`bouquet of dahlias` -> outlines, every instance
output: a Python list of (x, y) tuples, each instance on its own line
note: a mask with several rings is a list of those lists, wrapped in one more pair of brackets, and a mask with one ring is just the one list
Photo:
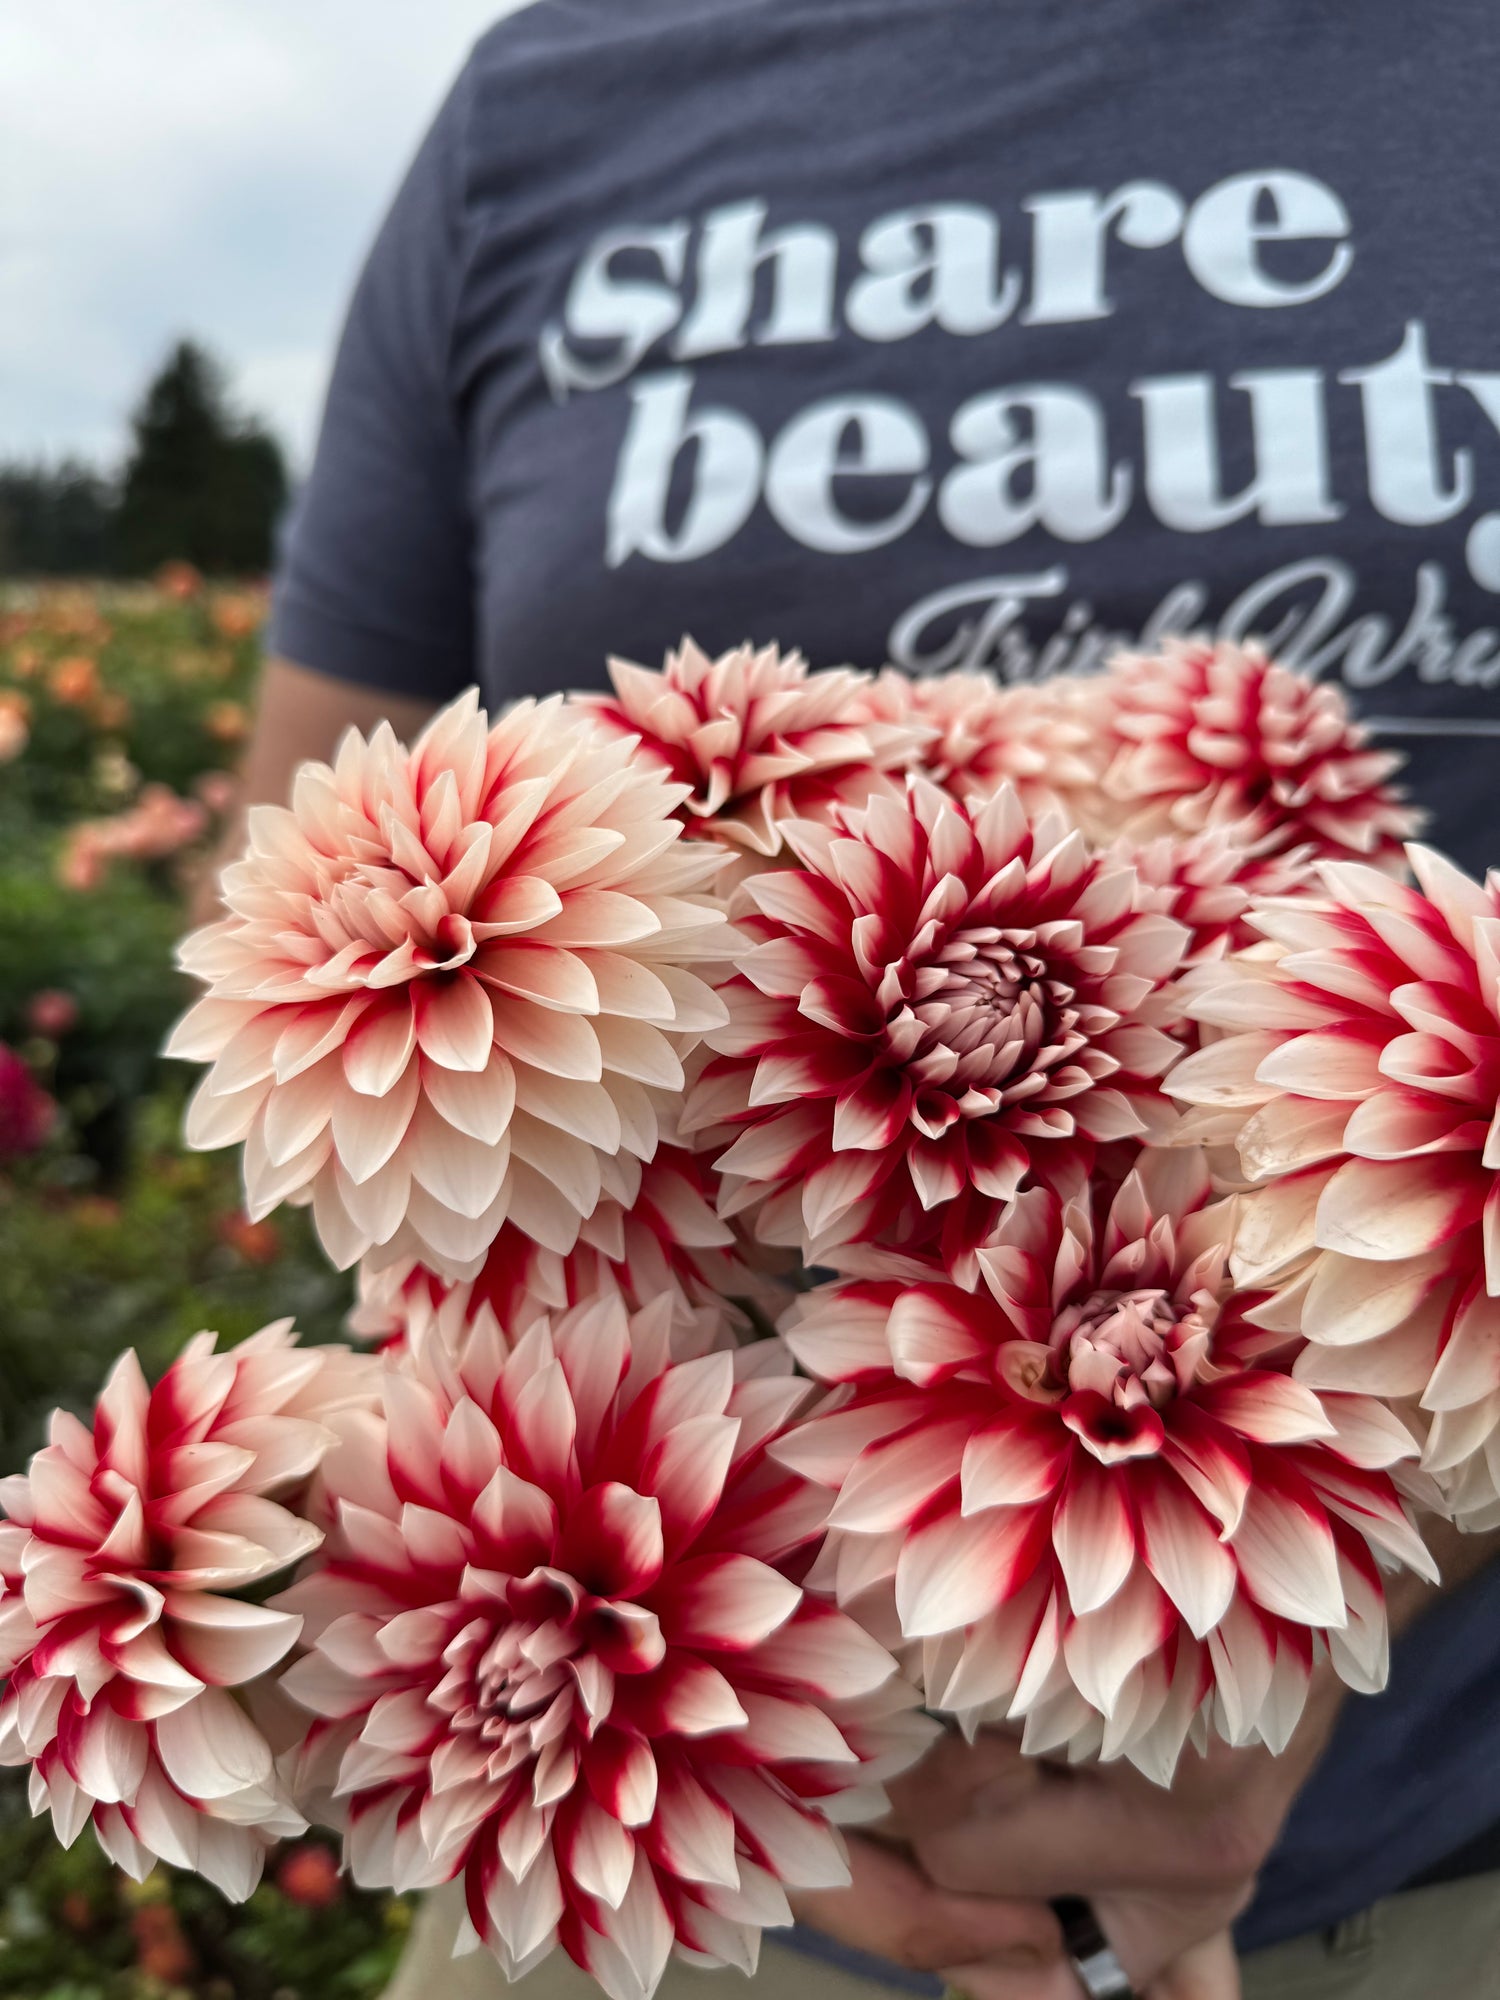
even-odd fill
[(256, 807), (217, 921), (185, 942), (182, 964), (204, 987), (169, 1052), (208, 1066), (187, 1116), (192, 1145), (242, 1148), (248, 1213), (307, 1203), (331, 1260), (358, 1269), (357, 1348), (302, 1350), (282, 1324), (222, 1355), (202, 1335), (153, 1388), (126, 1355), (87, 1424), (62, 1413), (28, 1473), (0, 1487), (0, 1759), (25, 1764), (64, 1841), (86, 1826), (136, 1875), (160, 1856), (246, 1895), (272, 1842), (314, 1817), (342, 1828), (348, 1869), (367, 1887), (463, 1883), (466, 1935), (517, 1977), (559, 1945), (617, 2000), (648, 2000), (670, 1955), (753, 1968), (761, 1928), (789, 1922), (788, 1893), (846, 1879), (840, 1824), (872, 1817), (939, 1723), (1017, 1726), (1032, 1753), (1128, 1759), (1162, 1782), (1212, 1740), (1284, 1746), (1320, 1662), (1366, 1691), (1386, 1675), (1385, 1576), (1432, 1572), (1416, 1510), (1500, 1522), (1500, 896), (1409, 841), (1417, 821), (1339, 699), (1251, 649), (1197, 641), (1118, 661), (1086, 686), (815, 671), (773, 648), (613, 666), (614, 693), (516, 704), (492, 724), (466, 696), (406, 747), (385, 726), (299, 773), (290, 808)]

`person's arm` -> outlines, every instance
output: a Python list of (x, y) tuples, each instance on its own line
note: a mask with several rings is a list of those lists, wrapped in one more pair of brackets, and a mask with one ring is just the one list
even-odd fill
[(237, 857), (243, 845), (245, 814), (255, 803), (287, 804), (296, 768), (307, 760), (330, 760), (341, 735), (350, 725), (367, 735), (381, 719), (389, 719), (399, 738), (410, 742), (437, 706), (433, 701), (363, 686), (308, 669), (283, 658), (271, 658), (262, 673), (253, 729), (239, 770), (235, 806), (227, 818), (213, 857), (194, 889), (192, 909), (194, 923), (208, 922), (216, 913), (218, 881), (222, 867)]

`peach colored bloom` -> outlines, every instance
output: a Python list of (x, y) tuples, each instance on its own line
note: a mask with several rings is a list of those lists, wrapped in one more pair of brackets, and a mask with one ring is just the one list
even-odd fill
[(29, 705), (22, 694), (4, 690), (0, 695), (0, 766), (13, 762), (25, 752), (30, 738), (28, 717)]
[(248, 854), (224, 876), (226, 917), (185, 941), (181, 963), (210, 989), (173, 1034), (171, 1053), (215, 1064), (194, 1096), (186, 1132), (195, 1148), (244, 1143), (247, 1210), (257, 1220), (288, 1197), (311, 1198), (323, 1244), (343, 1268), (375, 1248), (456, 1275), (484, 1256), (504, 1220), (562, 1254), (605, 1192), (630, 1202), (659, 1135), (651, 1089), (680, 1090), (682, 1053), (725, 1009), (694, 969), (722, 959), (736, 942), (709, 887), (721, 857), (680, 837), (681, 788), (559, 698), (518, 704), (490, 728), (472, 693), (442, 712), (408, 751), (383, 724), (367, 743), (350, 731), (333, 766), (303, 766), (290, 810), (260, 806), (250, 814)]

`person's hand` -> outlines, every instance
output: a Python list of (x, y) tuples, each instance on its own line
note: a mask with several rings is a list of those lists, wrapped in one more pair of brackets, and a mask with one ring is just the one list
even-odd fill
[(1078, 2000), (1079, 1987), (1063, 1952), (1061, 1926), (1047, 1903), (944, 1890), (933, 1885), (903, 1853), (885, 1842), (852, 1834), (846, 1837), (852, 1875), (849, 1888), (795, 1894), (791, 1901), (798, 1920), (846, 1946), (914, 1971), (933, 1973), (972, 2000)]
[[(851, 1836), (847, 1840), (853, 1880), (847, 1889), (804, 1893), (791, 1898), (798, 1919), (844, 1945), (915, 1971), (933, 1973), (965, 2000), (1081, 2000), (1082, 1988), (1064, 1951), (1060, 1924), (1046, 1903), (946, 1891), (934, 1886), (905, 1855), (882, 1840)], [(1232, 1945), (1226, 1932), (1197, 1946), (1142, 1989), (1142, 2000), (1239, 2000), (1239, 1983)]]
[(1205, 1993), (1236, 1994), (1238, 1982), (1224, 1985), (1222, 1937), (1253, 1896), (1257, 1876), (1303, 1783), (1323, 1750), (1337, 1712), (1339, 1689), (1331, 1677), (1316, 1684), (1303, 1721), (1284, 1755), (1218, 1746), (1206, 1756), (1185, 1753), (1170, 1791), (1157, 1786), (1123, 1762), (1062, 1768), (1023, 1756), (1012, 1736), (984, 1733), (973, 1746), (949, 1736), (912, 1776), (891, 1788), (896, 1809), (891, 1825), (933, 1883), (951, 1892), (989, 1892), (1042, 1901), (1067, 1894), (1088, 1898), (1101, 1927), (1139, 1990), (1176, 1996), (1162, 1978), (1212, 1980)]

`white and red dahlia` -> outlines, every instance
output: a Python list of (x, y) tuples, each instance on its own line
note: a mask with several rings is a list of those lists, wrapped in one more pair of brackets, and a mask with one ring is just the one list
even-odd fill
[(639, 1191), (630, 1207), (605, 1196), (583, 1225), (576, 1248), (561, 1256), (505, 1223), (472, 1279), (447, 1280), (415, 1263), (359, 1267), (359, 1302), (349, 1324), (361, 1336), (387, 1342), (406, 1337), (415, 1320), (433, 1324), (451, 1346), (458, 1344), (481, 1315), (516, 1338), (539, 1319), (603, 1296), (618, 1295), (631, 1313), (664, 1299), (671, 1307), (678, 1360), (728, 1344), (757, 1321), (772, 1325), (791, 1300), (788, 1288), (764, 1268), (764, 1254), (752, 1265), (734, 1228), (715, 1213), (713, 1172), (705, 1157), (665, 1141), (641, 1171)]
[(1012, 787), (963, 807), (925, 779), (910, 779), (904, 800), (880, 799), (825, 826), (787, 821), (784, 835), (801, 868), (752, 877), (742, 891), (755, 911), (741, 926), (753, 943), (722, 990), (731, 1022), (705, 1039), (715, 1054), (690, 1088), (681, 1130), (734, 1142), (717, 1156), (725, 1213), (760, 1203), (755, 1225), (766, 1241), (799, 1244), (817, 1261), (847, 1266), (846, 1246), (879, 1241), (904, 1249), (935, 1242), (952, 1269), (972, 1273), (972, 1250), (1024, 1184), (1080, 1185), (1101, 1142), (1147, 1136), (1168, 1110), (1155, 1082), (1178, 1053), (1171, 982), (1189, 934), (1167, 915), (1142, 910), (1134, 870), (1095, 853), (1054, 814), (1029, 819)]
[(1351, 1686), (1376, 1690), (1386, 1676), (1386, 1619), (1377, 1557), (1434, 1573), (1388, 1470), (1416, 1453), (1407, 1430), (1372, 1397), (1315, 1393), (1288, 1374), (1281, 1342), (1247, 1325), (1231, 1291), (1225, 1206), (1212, 1204), (1202, 1159), (1191, 1153), (1146, 1153), (1110, 1200), (1101, 1190), (1065, 1203), (1044, 1187), (1021, 1194), (980, 1256), (984, 1284), (971, 1294), (934, 1273), (914, 1281), (852, 1281), (809, 1295), (787, 1336), (796, 1356), (843, 1396), (774, 1449), (788, 1463), (838, 1489), (818, 1578), (883, 1634), (920, 1646), (927, 1702), (974, 1723), (1024, 1718), (1027, 1750), (1129, 1759), (1166, 1783), (1186, 1740), (1284, 1745), (1301, 1712), (1314, 1664), (1326, 1656)]
[(933, 733), (920, 752), (920, 768), (960, 802), (992, 795), (1003, 783), (1012, 783), (1029, 812), (1060, 806), (1071, 815), (1070, 802), (1086, 788), (1096, 786), (1101, 775), (1100, 742), (1085, 705), (1077, 697), (1077, 684), (1061, 680), (1002, 685), (989, 673), (954, 672), (914, 678), (894, 668), (886, 668), (863, 699), (870, 712), (894, 724), (914, 724)]
[(0, 1763), (32, 1765), (32, 1809), (49, 1809), (59, 1838), (69, 1845), (89, 1822), (107, 1853), (139, 1880), (158, 1858), (199, 1871), (237, 1900), (255, 1887), (269, 1843), (304, 1826), (275, 1777), (271, 1748), (233, 1694), (281, 1662), (299, 1636), (300, 1618), (233, 1595), (289, 1566), (318, 1543), (319, 1530), (283, 1503), (313, 1474), (334, 1437), (326, 1420), (360, 1393), (372, 1365), (339, 1350), (299, 1349), (281, 1322), (220, 1355), (210, 1334), (197, 1337), (151, 1389), (131, 1351), (116, 1364), (89, 1427), (60, 1411), (27, 1473), (0, 1481), (0, 1676)]
[(842, 1884), (848, 1873), (834, 1820), (881, 1810), (880, 1781), (918, 1756), (928, 1730), (889, 1655), (840, 1610), (805, 1595), (799, 1581), (826, 1516), (826, 1496), (767, 1456), (810, 1392), (764, 1344), (753, 1375), (726, 1353), (656, 1370), (616, 1298), (536, 1325), (511, 1347), (498, 1327), (478, 1325), (459, 1352), (430, 1339), (387, 1366), (383, 1424), (352, 1418), (324, 1476), (339, 1521), (316, 1568), (280, 1601), (305, 1617), (310, 1652), (285, 1674), (284, 1689), (317, 1716), (300, 1757), (304, 1783), (330, 1789), (345, 1818), (347, 1861), (359, 1882), (408, 1888), (461, 1878), (472, 1928), (514, 1978), (559, 1944), (618, 2000), (646, 2000), (676, 1946), (702, 1961), (754, 1967), (760, 1927), (790, 1921), (785, 1889)]
[(1234, 1253), (1239, 1280), (1275, 1291), (1262, 1317), (1310, 1342), (1297, 1371), (1312, 1384), (1361, 1388), (1420, 1407), (1427, 1432), (1424, 1457), (1463, 1526), (1500, 1524), (1500, 884), (1477, 885), (1436, 853), (1414, 845), (1407, 853), (1419, 890), (1353, 863), (1323, 867), (1324, 898), (1263, 906), (1253, 920), (1268, 941), (1218, 968), (1193, 1000), (1193, 1012), (1220, 1037), (1173, 1071), (1166, 1088), (1221, 1121), (1257, 1191), (1245, 1201)]
[(1422, 818), (1390, 781), (1403, 760), (1398, 754), (1371, 748), (1366, 733), (1354, 722), (1342, 691), (1330, 683), (1316, 683), (1269, 657), (1257, 645), (1198, 639), (1170, 639), (1156, 655), (1118, 655), (1096, 684), (1109, 758), (1103, 786), (1129, 831), (1140, 837), (1233, 825), (1241, 844), (1265, 854), (1307, 844), (1320, 859), (1361, 858), (1400, 869), (1400, 843), (1419, 830)]
[(685, 791), (682, 808), (691, 825), (755, 856), (770, 857), (782, 851), (779, 822), (787, 818), (821, 818), (833, 804), (862, 805), (875, 791), (895, 789), (900, 771), (913, 764), (931, 731), (909, 716), (891, 715), (871, 700), (872, 679), (847, 667), (811, 672), (800, 653), (741, 646), (712, 659), (688, 638), (658, 671), (615, 658), (608, 663), (615, 694), (579, 697), (579, 705), (635, 739)]
[(1250, 916), (1257, 899), (1315, 893), (1319, 885), (1312, 850), (1308, 847), (1265, 853), (1246, 847), (1233, 827), (1212, 827), (1187, 836), (1162, 835), (1141, 842), (1121, 837), (1108, 849), (1113, 859), (1134, 868), (1141, 886), (1141, 907), (1156, 909), (1184, 925), (1190, 935), (1183, 968), (1196, 968), (1260, 941)]
[(286, 1199), (310, 1200), (323, 1244), (341, 1267), (374, 1250), (456, 1273), (484, 1256), (504, 1220), (554, 1250), (567, 1251), (604, 1191), (631, 1199), (634, 1168), (658, 1143), (652, 1089), (682, 1087), (681, 1052), (724, 1011), (696, 970), (725, 955), (733, 939), (712, 886), (714, 852), (680, 838), (682, 787), (633, 755), (632, 744), (556, 701), (518, 703), (491, 727), (471, 693), (440, 713), (408, 751), (384, 724), (368, 740), (346, 733), (333, 767), (309, 763), (298, 774), (291, 809), (256, 807), (246, 857), (224, 875), (225, 917), (185, 941), (181, 962), (209, 988), (173, 1034), (171, 1054), (212, 1063), (190, 1106), (186, 1135), (198, 1148), (243, 1143), (247, 1207), (256, 1219)]

